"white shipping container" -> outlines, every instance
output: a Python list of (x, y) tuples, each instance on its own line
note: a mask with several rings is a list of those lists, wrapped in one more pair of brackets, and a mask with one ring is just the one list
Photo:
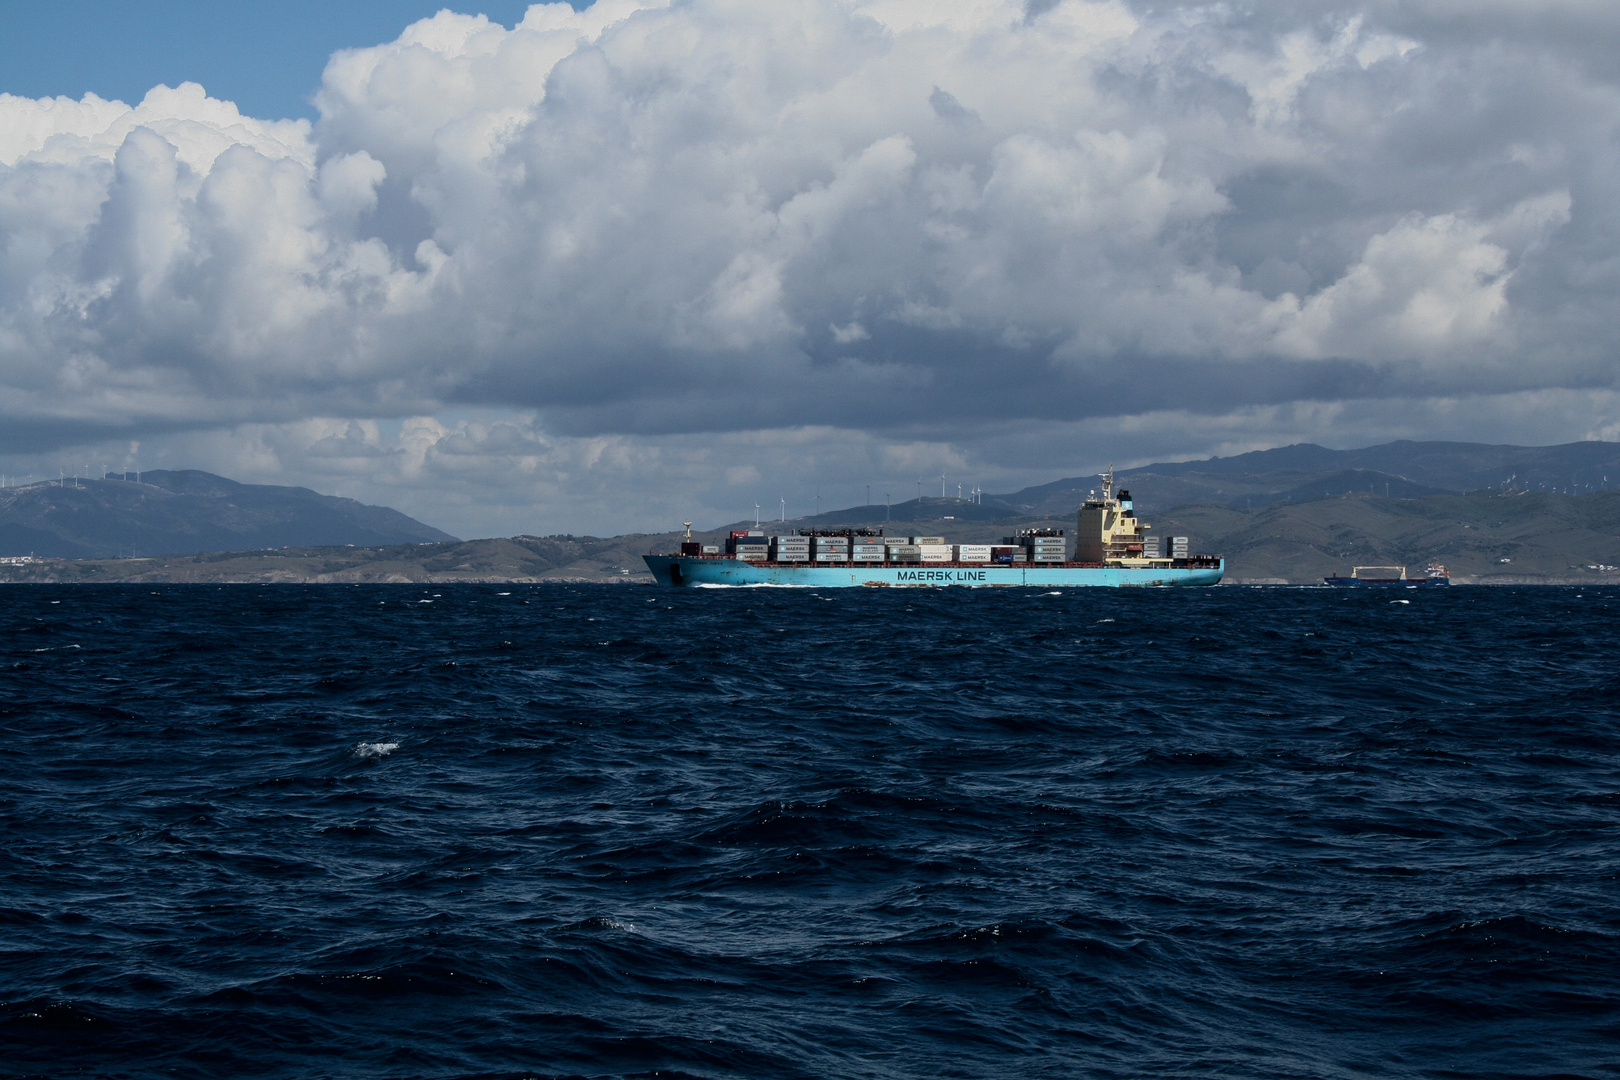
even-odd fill
[(806, 552), (778, 552), (776, 556), (776, 561), (781, 562), (810, 562), (810, 555)]
[(958, 554), (976, 554), (981, 553), (988, 555), (991, 551), (992, 545), (955, 545)]
[[(926, 553), (921, 556), (920, 561), (924, 563), (947, 563), (952, 561), (951, 557), (948, 553), (942, 554), (930, 554)], [(938, 545), (929, 545), (932, 547)]]
[(849, 562), (849, 556), (844, 553), (818, 552), (814, 557), (814, 561), (819, 563), (826, 562)]
[(922, 555), (926, 558), (932, 555), (945, 557), (947, 560), (952, 553), (951, 546), (941, 543), (917, 544)]
[(1042, 563), (1061, 563), (1066, 561), (1065, 556), (1052, 554), (1046, 554), (1036, 553), (1030, 559), (1031, 562)]
[(976, 551), (967, 551), (959, 549), (956, 555), (956, 561), (963, 562), (989, 562), (991, 558), (988, 548), (982, 552)]
[(947, 542), (944, 537), (914, 537), (911, 541), (918, 546), (936, 545), (943, 545)]
[(857, 553), (851, 557), (851, 561), (856, 562), (883, 563), (885, 557), (881, 553)]

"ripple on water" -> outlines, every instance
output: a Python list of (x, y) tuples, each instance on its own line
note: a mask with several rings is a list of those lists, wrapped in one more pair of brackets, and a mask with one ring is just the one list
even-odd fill
[(668, 590), (548, 585), (250, 589), (9, 586), (0, 616), (0, 928), (0, 1058), (15, 1075), (931, 1077), (1031, 1076), (1430, 1077), (1612, 1074), (1620, 1019), (1620, 943), (1612, 908), (1620, 817), (1620, 683), (1612, 661), (1620, 590), (1456, 589), (1401, 600), (1324, 590)]

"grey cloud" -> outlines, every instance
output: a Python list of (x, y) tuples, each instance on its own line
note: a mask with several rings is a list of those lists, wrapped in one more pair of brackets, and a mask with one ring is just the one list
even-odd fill
[[(1611, 4), (1368, 3), (1302, 11), (1297, 4), (905, 3), (895, 0), (743, 5), (707, 0), (668, 7), (602, 0), (585, 12), (538, 4), (515, 30), (447, 12), (408, 28), (396, 42), (334, 55), (316, 97), (323, 118), (313, 127), (245, 118), (192, 87), (157, 91), (141, 104), (0, 99), (0, 436), (15, 447), (340, 417), (379, 418), (481, 409), (525, 410), (558, 439), (676, 436), (820, 427), (971, 440), (1009, 425), (1094, 424), (1149, 414), (1269, 423), (1270, 410), (1312, 402), (1521, 400), (1533, 412), (1553, 393), (1613, 387), (1620, 269), (1616, 64), (1620, 25)], [(533, 432), (499, 438), (444, 435), (442, 458), (533, 457)]]
[(930, 94), (928, 100), (936, 115), (948, 123), (957, 126), (972, 126), (981, 122), (978, 114), (962, 105), (952, 94), (936, 86)]

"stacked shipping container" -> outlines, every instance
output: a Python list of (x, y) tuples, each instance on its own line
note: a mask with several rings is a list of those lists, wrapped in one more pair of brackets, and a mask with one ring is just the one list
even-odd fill
[(851, 558), (852, 562), (879, 563), (884, 562), (884, 545), (879, 541), (868, 541), (864, 542), (857, 540), (851, 547)]
[(812, 539), (813, 562), (822, 563), (844, 563), (849, 561), (850, 553), (850, 541), (848, 537), (829, 537), (817, 536)]
[(811, 543), (809, 537), (789, 536), (773, 536), (771, 540), (771, 558), (777, 562), (809, 562), (811, 558)]
[(1067, 542), (1061, 530), (1038, 529), (1024, 531), (1012, 537), (1006, 537), (1003, 544), (1019, 546), (1025, 558), (1012, 561), (1026, 561), (1034, 563), (1062, 563), (1068, 560)]
[(762, 530), (736, 531), (731, 533), (726, 545), (726, 553), (747, 561), (765, 561), (769, 556), (769, 548), (768, 539)]
[[(826, 536), (766, 535), (763, 530), (733, 531), (723, 549), (726, 554), (750, 561), (803, 562), (826, 564), (850, 563), (898, 563), (902, 564), (975, 562), (1064, 564), (1070, 557), (1068, 542), (1061, 530), (1037, 529), (1006, 538), (1001, 544), (946, 544), (941, 536)], [(1187, 537), (1168, 538), (1171, 558), (1186, 559), (1188, 547)], [(1158, 557), (1159, 537), (1144, 537), (1144, 555)], [(721, 549), (716, 545), (692, 546), (691, 554), (719, 555)]]

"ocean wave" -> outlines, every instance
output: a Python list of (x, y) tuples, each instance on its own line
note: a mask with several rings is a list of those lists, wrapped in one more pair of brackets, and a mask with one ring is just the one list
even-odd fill
[(932, 590), (789, 590), (634, 590), (542, 584), (507, 606), (490, 585), (429, 595), (405, 585), (255, 590), (248, 620), (241, 590), (119, 587), (11, 586), (0, 614), (0, 926), (0, 1059), (14, 1075), (456, 1077), (525, 1075), (929, 1078), (941, 1076), (1498, 1077), (1612, 1072), (1620, 948), (1610, 894), (1620, 867), (1620, 683), (1612, 662), (1620, 589), (1454, 589), (1392, 614), (1386, 598), (1325, 589), (1067, 590), (1060, 605), (1026, 592)]

